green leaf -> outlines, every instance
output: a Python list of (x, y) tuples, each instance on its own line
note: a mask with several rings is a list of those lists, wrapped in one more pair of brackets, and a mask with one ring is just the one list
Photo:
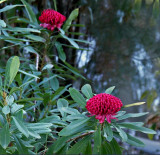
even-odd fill
[(117, 154), (122, 154), (120, 147), (116, 140), (115, 141), (114, 137), (110, 143), (112, 148), (113, 154), (119, 155)]
[(115, 88), (115, 86), (111, 86), (113, 87), (109, 87), (105, 92), (107, 94), (111, 94), (112, 92)]
[(44, 80), (42, 81), (34, 87), (31, 89), (34, 89), (39, 86), (46, 83), (52, 79), (58, 76), (56, 75), (54, 75), (48, 78), (44, 78)]
[(115, 115), (116, 118), (122, 116), (127, 112), (125, 111), (119, 111), (118, 110), (117, 115)]
[[(154, 135), (152, 134), (148, 134), (148, 138), (151, 140), (153, 140)], [(155, 130), (156, 128), (156, 123), (154, 124), (150, 127), (150, 129)]]
[(59, 57), (62, 61), (65, 61), (66, 59), (66, 54), (64, 53), (62, 45), (58, 42), (55, 42), (55, 45), (57, 49)]
[(78, 32), (67, 32), (67, 34), (75, 35), (80, 36), (88, 36), (86, 34)]
[(7, 148), (10, 142), (10, 135), (9, 126), (7, 123), (0, 131), (0, 144), (5, 150)]
[(19, 105), (15, 103), (14, 103), (11, 108), (11, 112), (12, 114), (16, 112), (25, 106), (23, 105)]
[[(31, 22), (29, 19), (25, 18), (21, 18), (17, 16), (17, 19), (15, 16), (15, 21), (13, 22), (17, 23), (21, 23), (30, 24), (31, 26), (39, 29), (41, 27), (35, 23)], [(25, 12), (25, 14), (26, 14), (26, 13)]]
[(30, 39), (38, 42), (46, 43), (45, 42), (47, 41), (45, 39), (39, 36), (30, 34), (31, 35), (26, 35), (24, 36)]
[(7, 105), (2, 108), (2, 112), (6, 115), (10, 113), (10, 109), (8, 105)]
[(43, 101), (43, 98), (39, 98), (33, 97), (31, 98), (26, 98), (15, 101), (16, 103), (23, 102), (36, 101), (40, 101), (38, 100)]
[(67, 151), (69, 146), (69, 143), (67, 143), (56, 153), (57, 155), (66, 154)]
[(71, 96), (75, 102), (79, 104), (80, 107), (85, 108), (86, 104), (86, 100), (85, 99), (78, 90), (77, 90), (73, 88), (69, 88), (69, 91)]
[(73, 39), (74, 41), (84, 43), (89, 44), (93, 44), (89, 41), (77, 39)]
[(23, 121), (23, 110), (21, 108), (20, 110), (16, 112), (16, 116), (18, 119)]
[(128, 138), (126, 133), (118, 126), (115, 126), (116, 129), (121, 137), (123, 142), (126, 142)]
[(47, 64), (43, 67), (42, 71), (48, 69), (46, 70), (51, 69), (53, 68), (53, 65), (51, 64)]
[(62, 107), (61, 110), (66, 113), (73, 115), (76, 115), (81, 113), (76, 109), (75, 109), (68, 107)]
[(14, 97), (11, 95), (9, 96), (7, 96), (6, 99), (7, 104), (10, 106), (12, 105), (14, 101)]
[(13, 136), (15, 143), (16, 141), (16, 146), (18, 150), (19, 154), (27, 154), (28, 155), (29, 153), (27, 147), (23, 144), (22, 140), (17, 137), (14, 135)]
[(3, 115), (0, 114), (0, 125), (1, 129), (6, 123), (6, 121), (3, 116)]
[(83, 152), (82, 154), (87, 155), (92, 155), (92, 150), (91, 139), (86, 146), (86, 148)]
[(25, 82), (22, 81), (22, 77), (20, 73), (18, 73), (15, 78), (15, 80), (18, 84), (18, 86), (20, 86), (24, 83), (25, 85)]
[[(75, 113), (72, 115), (68, 115), (66, 118), (67, 121), (71, 121), (76, 120), (87, 118), (87, 116), (80, 114), (75, 114)], [(74, 110), (75, 110), (75, 109), (74, 108)]]
[(93, 154), (99, 154), (101, 151), (101, 127), (99, 124), (99, 126), (95, 133), (94, 134), (94, 145)]
[[(46, 134), (44, 135), (51, 133), (51, 129), (47, 128), (39, 128), (35, 130), (33, 127), (33, 131), (34, 131), (38, 134)], [(29, 130), (30, 132), (30, 129)]]
[(19, 69), (18, 71), (21, 73), (22, 73), (28, 76), (33, 77), (37, 79), (39, 79), (39, 77), (33, 74), (28, 73)]
[(125, 122), (121, 123), (118, 123), (116, 124), (121, 125), (122, 123), (122, 125), (126, 124), (130, 124), (135, 125), (136, 124), (138, 126), (143, 126), (144, 124), (144, 122)]
[(3, 12), (7, 11), (14, 8), (18, 6), (24, 6), (22, 5), (7, 5), (7, 6), (1, 9), (0, 8), (0, 13)]
[(55, 115), (51, 115), (53, 116), (49, 116), (41, 120), (40, 123), (50, 123), (62, 125), (64, 126), (65, 124), (65, 126), (69, 124), (61, 120), (59, 116)]
[(87, 121), (91, 118), (87, 118), (85, 119), (77, 120), (71, 123), (66, 127), (62, 129), (59, 133), (59, 136), (67, 136), (72, 135), (78, 132), (79, 130), (85, 128), (83, 127), (87, 125)]
[(59, 87), (59, 88), (52, 96), (51, 95), (52, 101), (54, 101), (59, 98), (62, 94), (68, 90), (68, 86), (69, 87), (72, 85), (70, 84), (64, 87)]
[(104, 136), (107, 140), (108, 141), (110, 142), (113, 138), (113, 132), (111, 128), (110, 123), (109, 125), (106, 121), (103, 129), (104, 133)]
[(4, 88), (6, 85), (8, 81), (10, 86), (11, 82), (12, 83), (18, 71), (20, 64), (19, 57), (17, 56), (13, 56), (15, 57), (11, 57), (7, 62), (6, 71), (5, 70), (5, 75)]
[[(3, 146), (2, 148), (0, 144), (0, 154), (2, 155), (6, 155), (8, 153), (4, 150), (6, 149), (3, 149)], [(1, 4), (1, 0), (0, 2)]]
[(68, 150), (66, 154), (79, 154), (84, 151), (87, 146), (88, 142), (91, 140), (92, 136), (93, 135), (88, 135), (86, 136), (82, 139), (80, 140)]
[(62, 107), (68, 107), (69, 104), (67, 100), (63, 99), (59, 99), (57, 102), (57, 107), (60, 112), (63, 118), (65, 115), (65, 113), (62, 109)]
[(120, 126), (123, 127), (127, 128), (138, 131), (149, 134), (156, 134), (156, 132), (154, 130), (143, 127), (135, 125), (137, 124), (133, 124), (125, 122), (123, 123), (119, 123)]
[(67, 37), (65, 34), (61, 33), (60, 32), (61, 37), (69, 41), (71, 45), (72, 45), (76, 48), (79, 49), (79, 47), (77, 43), (72, 39)]
[(14, 123), (20, 132), (23, 133), (28, 139), (29, 133), (27, 128), (22, 121), (17, 118), (13, 116), (12, 115), (12, 120), (13, 118)]
[(108, 155), (112, 155), (113, 153), (112, 148), (109, 142), (108, 144), (105, 140), (104, 143), (102, 145), (101, 150), (101, 154), (104, 155), (102, 154), (106, 155), (104, 154)]
[(150, 91), (149, 95), (147, 97), (147, 107), (150, 108), (151, 106), (151, 105), (157, 96), (157, 92), (155, 90), (151, 90), (153, 91)]
[(19, 57), (15, 56), (15, 58), (14, 56), (10, 65), (10, 74), (9, 77), (10, 75), (9, 86), (11, 84), (15, 77), (18, 71), (20, 64)]
[[(12, 27), (8, 27), (10, 28), (3, 28), (3, 30), (5, 30), (13, 32), (30, 32), (41, 33), (38, 29), (28, 28)], [(27, 39), (27, 41), (28, 41), (28, 40)]]
[(74, 10), (73, 10), (67, 20), (63, 26), (63, 30), (66, 32), (69, 28), (71, 25), (72, 21), (76, 19), (79, 13), (79, 9), (78, 8)]
[(85, 84), (81, 89), (82, 93), (89, 99), (93, 97), (92, 89), (90, 85), (89, 84)]
[(37, 133), (38, 134), (43, 134), (50, 133), (51, 132), (50, 127), (53, 125), (50, 123), (25, 123), (25, 125), (29, 131), (33, 131)]
[(34, 12), (33, 11), (32, 7), (24, 0), (21, 0), (24, 5), (27, 12), (29, 18), (31, 22), (35, 23), (35, 24), (39, 23), (37, 21), (37, 19)]
[(2, 48), (1, 49), (1, 50), (5, 50), (19, 45), (23, 46), (23, 44), (21, 43), (16, 42), (18, 43), (16, 43), (8, 40), (6, 40), (6, 42), (9, 41), (7, 42), (14, 43), (14, 44), (9, 46), (5, 46)]
[(10, 90), (9, 95), (9, 96), (13, 94), (14, 92), (22, 90), (18, 87), (14, 87)]
[[(76, 47), (66, 44), (62, 44), (61, 42), (61, 45), (69, 48), (76, 49), (78, 49)], [(79, 48), (79, 50), (84, 51), (92, 51), (89, 49), (83, 48)]]
[(137, 117), (143, 116), (149, 113), (147, 112), (143, 112), (145, 113), (129, 113), (119, 117), (118, 120), (122, 120), (132, 117), (132, 118)]
[(136, 138), (128, 134), (127, 133), (128, 138), (126, 142), (131, 145), (139, 147), (144, 147), (145, 144), (143, 142)]
[(37, 55), (38, 55), (38, 54), (35, 49), (31, 46), (24, 47), (25, 50), (27, 50), (27, 52), (33, 53)]
[(56, 77), (52, 79), (51, 78), (50, 83), (51, 87), (54, 91), (58, 90), (59, 86), (59, 82), (57, 78)]
[(6, 23), (4, 22), (5, 21), (0, 19), (0, 27), (6, 27)]
[(28, 85), (34, 81), (35, 81), (35, 79), (31, 79), (33, 80), (30, 80), (26, 82), (21, 85), (20, 86), (19, 88), (21, 89), (22, 88), (27, 85)]
[(25, 124), (28, 129), (33, 129), (35, 132), (36, 129), (43, 128), (48, 128), (52, 126), (52, 124), (50, 123), (27, 123)]
[[(47, 64), (44, 68), (45, 70), (46, 68), (48, 72), (50, 77), (54, 77), (55, 78), (52, 78), (49, 82), (50, 85), (53, 90), (56, 91), (59, 87), (59, 81), (56, 77), (53, 76), (56, 76), (52, 73), (51, 68), (54, 66), (51, 64)], [(43, 69), (42, 68), (42, 70), (43, 70)]]
[(53, 123), (53, 121), (58, 120), (59, 122), (60, 118), (60, 117), (56, 115), (50, 115), (52, 116), (48, 116), (41, 120), (40, 123)]
[[(73, 74), (77, 75), (78, 77), (80, 77), (86, 80), (86, 78), (79, 73), (79, 71), (75, 68), (66, 62), (64, 62), (65, 65), (63, 65), (61, 64), (61, 66), (62, 66), (72, 72)], [(66, 66), (65, 66), (66, 65)]]
[(59, 139), (55, 141), (49, 148), (46, 154), (47, 155), (53, 154), (58, 152), (66, 143), (67, 140), (71, 138), (69, 137), (59, 137), (61, 138), (57, 138)]
[(41, 138), (39, 134), (34, 131), (30, 129), (31, 130), (28, 130), (30, 136), (34, 137), (35, 138), (40, 139)]
[[(7, 41), (5, 42), (14, 43), (16, 45), (21, 45), (23, 44), (19, 42), (29, 42), (30, 40), (20, 38), (16, 38), (12, 36), (6, 36), (0, 35), (0, 39), (3, 40)], [(2, 28), (0, 28), (1, 31), (2, 29)], [(4, 30), (4, 27), (3, 29)]]
[(144, 94), (142, 94), (140, 99), (142, 100), (143, 99), (147, 96), (148, 96), (149, 92), (148, 90), (147, 90), (142, 93)]

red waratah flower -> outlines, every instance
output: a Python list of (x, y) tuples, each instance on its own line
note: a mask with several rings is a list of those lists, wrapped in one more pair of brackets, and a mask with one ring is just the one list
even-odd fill
[(53, 31), (55, 28), (61, 28), (61, 27), (63, 23), (66, 19), (67, 18), (58, 12), (52, 9), (47, 9), (42, 12), (40, 17), (39, 18), (40, 22), (41, 22), (40, 26), (48, 29), (49, 30)]
[(96, 95), (88, 100), (86, 104), (86, 107), (88, 111), (91, 115), (91, 116), (96, 115), (96, 117), (95, 118), (99, 120), (100, 123), (102, 123), (105, 121), (105, 117), (107, 121), (109, 123), (111, 123), (111, 119), (116, 119), (118, 118), (114, 117), (119, 110), (120, 110), (123, 105), (120, 99), (112, 95), (104, 93), (102, 93), (97, 95)]

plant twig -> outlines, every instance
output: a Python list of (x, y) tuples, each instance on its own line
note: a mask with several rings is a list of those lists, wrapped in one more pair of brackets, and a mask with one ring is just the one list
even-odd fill
[(94, 133), (94, 131), (90, 131), (90, 132), (85, 133), (77, 137), (73, 138), (72, 138), (65, 142), (75, 141), (77, 139), (81, 138), (90, 134)]

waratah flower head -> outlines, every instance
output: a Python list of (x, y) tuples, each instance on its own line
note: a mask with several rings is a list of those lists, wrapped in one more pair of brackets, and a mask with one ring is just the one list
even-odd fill
[(66, 17), (58, 12), (52, 9), (47, 9), (42, 12), (40, 17), (39, 18), (40, 22), (41, 22), (40, 26), (41, 26), (48, 29), (49, 30), (53, 31), (55, 28), (61, 28), (61, 27), (63, 23), (66, 19)]
[(120, 99), (112, 95), (104, 93), (102, 93), (97, 95), (96, 95), (88, 100), (86, 104), (86, 107), (88, 111), (91, 115), (91, 116), (96, 115), (96, 117), (95, 118), (99, 120), (100, 123), (102, 123), (105, 121), (105, 117), (107, 121), (109, 123), (111, 123), (111, 119), (116, 119), (118, 118), (114, 117), (119, 110), (120, 110), (123, 105)]

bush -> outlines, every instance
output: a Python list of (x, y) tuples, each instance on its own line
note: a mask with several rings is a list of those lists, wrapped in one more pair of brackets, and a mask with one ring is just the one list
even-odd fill
[[(122, 154), (123, 148), (117, 143), (117, 139), (135, 146), (144, 146), (143, 142), (126, 133), (124, 129), (131, 129), (145, 133), (151, 134), (155, 134), (155, 131), (144, 127), (142, 122), (126, 122), (121, 121), (129, 118), (142, 116), (148, 113), (126, 113), (123, 109), (131, 106), (143, 104), (143, 102), (137, 103), (130, 105), (124, 106), (120, 100), (111, 94), (115, 87), (108, 88), (105, 92), (98, 95), (94, 94), (90, 85), (86, 83), (79, 92), (64, 80), (80, 78), (85, 79), (85, 77), (80, 74), (78, 70), (66, 62), (66, 55), (63, 49), (64, 46), (76, 49), (80, 49), (77, 42), (89, 43), (84, 40), (76, 40), (68, 37), (70, 27), (80, 26), (71, 23), (78, 17), (78, 8), (73, 11), (62, 26), (64, 20), (62, 15), (56, 12), (46, 13), (44, 19), (41, 19), (41, 28), (39, 25), (37, 19), (28, 3), (24, 0), (22, 0), (29, 18), (27, 19), (16, 17), (12, 17), (26, 27), (13, 27), (0, 20), (1, 32), (0, 39), (4, 41), (5, 46), (1, 49), (9, 52), (12, 48), (16, 46), (19, 52), (19, 56), (14, 56), (10, 57), (5, 68), (0, 70), (0, 154), (88, 154)], [(5, 12), (20, 6), (18, 5), (8, 5), (0, 10), (0, 12)], [(50, 21), (56, 15), (57, 21)], [(35, 57), (35, 62), (31, 61), (31, 56)], [(50, 20), (45, 22), (46, 18)], [(47, 17), (53, 15), (49, 19)], [(25, 55), (29, 54), (29, 58)]]

